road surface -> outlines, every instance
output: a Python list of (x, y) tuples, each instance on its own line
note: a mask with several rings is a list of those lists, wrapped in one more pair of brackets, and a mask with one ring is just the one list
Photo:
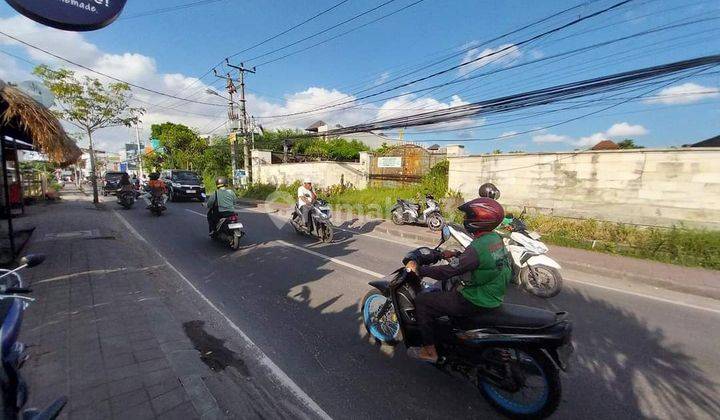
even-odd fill
[[(169, 210), (159, 219), (139, 205), (130, 210), (116, 210), (125, 220), (265, 352), (305, 393), (333, 418), (448, 418), (499, 417), (472, 386), (433, 368), (407, 358), (402, 347), (373, 346), (362, 325), (358, 303), (369, 289), (368, 282), (397, 268), (404, 253), (418, 245), (389, 237), (338, 231), (333, 244), (321, 244), (311, 238), (297, 235), (279, 216), (247, 208), (241, 209), (241, 219), (248, 229), (241, 250), (235, 252), (208, 238), (203, 206), (193, 203), (168, 203)], [(589, 279), (574, 274), (570, 281), (558, 297), (543, 301), (513, 288), (508, 294), (508, 301), (570, 312), (574, 321), (576, 356), (571, 372), (563, 376), (563, 400), (554, 418), (720, 418), (720, 357), (717, 350), (720, 333), (720, 302), (660, 290), (628, 289), (610, 279)]]

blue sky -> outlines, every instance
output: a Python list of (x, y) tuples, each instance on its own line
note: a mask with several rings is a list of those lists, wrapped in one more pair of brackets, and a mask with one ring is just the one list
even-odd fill
[[(426, 0), (338, 38), (272, 63), (263, 62), (304, 48), (412, 4), (416, 0), (395, 0), (364, 16), (328, 32), (256, 60), (252, 58), (304, 38), (379, 5), (387, 0), (349, 0), (326, 14), (274, 40), (232, 59), (259, 66), (255, 75), (248, 76), (248, 108), (267, 127), (304, 127), (320, 118), (332, 124), (348, 125), (456, 105), (668, 62), (720, 53), (720, 1), (635, 0), (612, 11), (518, 48), (513, 45), (546, 30), (612, 5), (617, 1), (598, 0), (494, 42), (481, 43), (582, 2), (578, 1), (466, 1)], [(100, 31), (78, 34), (42, 27), (17, 14), (12, 8), (0, 0), (0, 29), (26, 41), (122, 79), (185, 98), (222, 105), (224, 100), (204, 93), (207, 88), (223, 90), (223, 82), (211, 76), (195, 80), (227, 56), (278, 33), (339, 2), (335, 0), (293, 1), (270, 0), (264, 1), (224, 0), (166, 13), (134, 18), (139, 13), (193, 2), (189, 0), (160, 0), (151, 2), (129, 1), (121, 19)], [(406, 140), (464, 142), (471, 152), (478, 153), (496, 149), (536, 151), (570, 150), (587, 147), (600, 139), (629, 137), (648, 147), (663, 147), (697, 141), (720, 134), (720, 76), (715, 68), (709, 74), (683, 79), (648, 94), (650, 98), (632, 101), (601, 113), (549, 128), (545, 127), (606, 107), (604, 101), (579, 110), (540, 115), (553, 108), (542, 108), (424, 128), (432, 133), (420, 134), (412, 128), (405, 131)], [(134, 104), (147, 107), (142, 133), (146, 134), (150, 124), (167, 120), (189, 124), (203, 132), (223, 133), (224, 107), (189, 103), (136, 90)], [(0, 53), (0, 78), (11, 81), (30, 79), (31, 62), (68, 65), (0, 35), (0, 49), (19, 58)], [(347, 101), (478, 57), (503, 47), (504, 53), (441, 76), (354, 105), (351, 109), (332, 109), (298, 117), (268, 118), (263, 117), (313, 110), (328, 104)], [(676, 23), (683, 26), (624, 41), (559, 60), (549, 60), (517, 68), (513, 66), (596, 43)], [(132, 133), (124, 129), (108, 129), (99, 135), (103, 148), (118, 149)], [(462, 82), (424, 94), (389, 97), (454, 79)], [(501, 72), (474, 81), (466, 78), (493, 69)], [(452, 55), (448, 60), (420, 71), (418, 67)], [(504, 136), (498, 140), (467, 141)], [(416, 69), (413, 75), (400, 77)], [(396, 130), (385, 134), (397, 136)]]

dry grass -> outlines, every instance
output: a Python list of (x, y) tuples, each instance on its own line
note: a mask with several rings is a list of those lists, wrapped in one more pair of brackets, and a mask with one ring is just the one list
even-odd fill
[(0, 88), (0, 108), (5, 108), (0, 123), (20, 128), (29, 134), (28, 136), (37, 149), (56, 162), (65, 165), (75, 162), (82, 153), (73, 140), (69, 138), (58, 120), (50, 111), (16, 88), (3, 84)]

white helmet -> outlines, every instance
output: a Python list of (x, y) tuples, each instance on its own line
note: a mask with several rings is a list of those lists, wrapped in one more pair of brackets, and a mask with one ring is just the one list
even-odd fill
[(308, 178), (304, 178), (303, 180), (303, 184), (313, 183), (312, 182), (312, 180)]

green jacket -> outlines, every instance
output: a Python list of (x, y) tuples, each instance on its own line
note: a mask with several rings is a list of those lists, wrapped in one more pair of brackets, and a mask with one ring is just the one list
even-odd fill
[(507, 286), (511, 278), (511, 272), (509, 255), (500, 236), (496, 233), (491, 232), (474, 239), (470, 245), (476, 252), (479, 266), (470, 273), (470, 278), (460, 293), (468, 300), (479, 307), (494, 308), (499, 307), (502, 303), (505, 295)]
[(215, 198), (217, 193), (218, 212), (233, 212), (235, 205), (236, 197), (235, 193), (231, 190), (226, 188), (220, 188), (215, 193), (211, 193), (208, 197), (207, 202), (207, 208), (211, 209), (215, 203)]

